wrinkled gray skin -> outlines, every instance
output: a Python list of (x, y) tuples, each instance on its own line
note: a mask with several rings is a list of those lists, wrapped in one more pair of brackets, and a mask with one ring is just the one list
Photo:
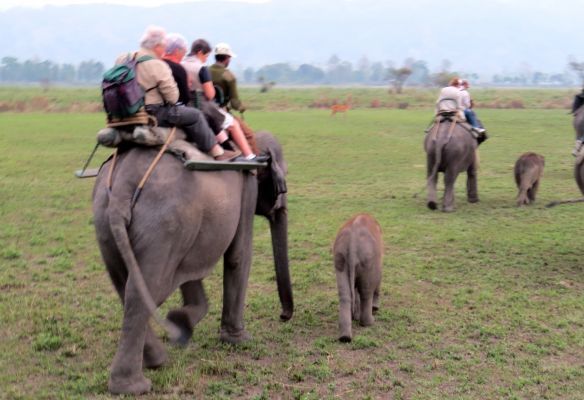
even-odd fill
[[(184, 306), (169, 312), (166, 325), (173, 341), (184, 343), (189, 342), (194, 325), (203, 318), (208, 309), (202, 282), (223, 255), (224, 259), (224, 288), (220, 338), (225, 342), (238, 343), (248, 339), (249, 335), (244, 328), (243, 311), (251, 262), (254, 212), (268, 217), (272, 231), (278, 288), (283, 309), (281, 319), (288, 319), (292, 316), (293, 306), (287, 254), (286, 195), (275, 196), (272, 181), (277, 176), (263, 171), (256, 176), (236, 171), (189, 171), (173, 156), (164, 154), (146, 184), (134, 208), (130, 211), (130, 201), (137, 185), (157, 152), (152, 149), (137, 148), (120, 155), (114, 170), (112, 191), (108, 194), (106, 183), (111, 161), (105, 164), (96, 180), (93, 196), (93, 208), (97, 240), (112, 282), (122, 301), (124, 312), (121, 337), (111, 368), (108, 386), (111, 393), (141, 394), (150, 390), (152, 382), (143, 375), (142, 368), (156, 368), (167, 362), (166, 350), (149, 325), (151, 315), (157, 316), (156, 307), (160, 305), (178, 288), (182, 291)], [(286, 169), (279, 144), (269, 133), (257, 133), (258, 146), (271, 154), (283, 180)]]
[(352, 319), (359, 321), (361, 326), (368, 326), (374, 323), (373, 312), (379, 309), (379, 289), (381, 281), (382, 269), (383, 244), (381, 229), (377, 221), (368, 214), (358, 214), (345, 223), (339, 231), (333, 246), (333, 255), (339, 298), (339, 328), (340, 332), (339, 341), (344, 342), (352, 342)]
[[(584, 137), (584, 106), (581, 106), (576, 112), (573, 119), (573, 125), (576, 133), (576, 137)], [(584, 162), (580, 162), (575, 165), (575, 179), (580, 190), (584, 195)]]
[(433, 210), (437, 209), (437, 188), (438, 172), (444, 172), (445, 189), (443, 201), (443, 211), (448, 212), (454, 211), (454, 184), (459, 173), (467, 171), (467, 200), (473, 204), (479, 201), (477, 186), (477, 164), (475, 154), (477, 146), (477, 142), (464, 128), (457, 124), (454, 128), (450, 140), (447, 139), (451, 125), (451, 121), (441, 122), (434, 140), (433, 139), (433, 131), (426, 135), (424, 146), (427, 156), (427, 181), (428, 199), (427, 206)]
[(535, 201), (541, 177), (542, 177), (545, 163), (544, 157), (538, 154), (532, 152), (528, 152), (521, 155), (516, 162), (514, 169), (514, 173), (516, 184), (518, 188), (517, 202), (517, 206), (529, 205)]

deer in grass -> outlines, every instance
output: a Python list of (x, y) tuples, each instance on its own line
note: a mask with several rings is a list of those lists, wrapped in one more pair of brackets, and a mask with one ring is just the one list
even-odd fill
[(331, 111), (331, 116), (333, 116), (338, 113), (343, 113), (345, 116), (347, 112), (351, 107), (351, 102), (352, 96), (348, 95), (346, 100), (344, 104), (335, 104), (330, 107)]

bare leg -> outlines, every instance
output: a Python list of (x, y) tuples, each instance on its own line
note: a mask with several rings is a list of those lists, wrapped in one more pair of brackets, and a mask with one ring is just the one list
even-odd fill
[(235, 118), (232, 125), (227, 128), (232, 138), (240, 149), (242, 153), (245, 157), (249, 156), (253, 153), (249, 144), (239, 124)]

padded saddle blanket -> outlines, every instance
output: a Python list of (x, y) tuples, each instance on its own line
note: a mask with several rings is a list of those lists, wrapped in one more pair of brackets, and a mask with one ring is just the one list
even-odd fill
[[(176, 156), (183, 162), (185, 167), (191, 170), (249, 170), (267, 166), (267, 163), (249, 162), (240, 161), (234, 162), (216, 161), (210, 156), (202, 152), (191, 143), (185, 141), (186, 136), (182, 130), (176, 129), (175, 137), (168, 145), (167, 152)], [(125, 127), (118, 129), (109, 127), (99, 131), (97, 135), (97, 140), (99, 144), (107, 147), (120, 148), (128, 148), (135, 145), (146, 146), (160, 146), (165, 143), (173, 128), (159, 127), (152, 127), (144, 125), (139, 125), (134, 127)]]

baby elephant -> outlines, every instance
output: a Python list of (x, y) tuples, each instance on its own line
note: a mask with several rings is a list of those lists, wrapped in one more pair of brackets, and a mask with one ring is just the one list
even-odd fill
[(368, 326), (373, 324), (374, 320), (372, 313), (379, 308), (378, 300), (382, 271), (383, 244), (381, 228), (377, 221), (371, 216), (367, 214), (358, 214), (349, 220), (340, 228), (333, 246), (333, 255), (339, 296), (340, 300), (339, 315), (340, 342), (348, 342), (352, 341), (352, 318), (360, 321), (361, 326)]
[(528, 152), (521, 155), (515, 164), (514, 173), (517, 186), (519, 190), (517, 198), (517, 206), (528, 205), (535, 201), (536, 194), (539, 186), (539, 182), (543, 174), (544, 164), (544, 157), (538, 154), (532, 152)]

